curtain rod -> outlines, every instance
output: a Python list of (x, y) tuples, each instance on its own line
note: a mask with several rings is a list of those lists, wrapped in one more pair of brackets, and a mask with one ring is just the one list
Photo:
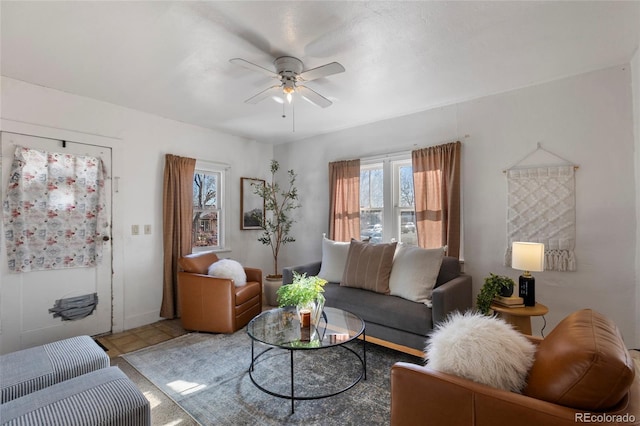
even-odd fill
[(42, 136), (18, 132), (8, 131), (2, 131), (1, 133), (13, 134), (18, 135), (50, 140), (62, 142), (62, 148), (66, 148), (66, 142), (82, 145), (91, 146), (97, 146), (107, 148), (111, 148), (107, 146), (93, 144), (84, 142), (80, 142), (67, 139), (54, 138), (50, 137)]
[[(360, 157), (361, 162), (374, 161), (376, 160), (399, 156), (411, 156), (412, 151), (433, 147), (438, 146), (443, 144), (452, 143), (451, 141), (443, 143), (419, 147), (417, 143), (413, 143), (413, 148), (409, 150), (392, 152), (386, 153), (375, 154), (367, 157)], [(356, 158), (341, 158), (332, 161), (346, 161), (351, 160)], [(465, 134), (464, 137), (465, 138), (471, 137), (469, 134)], [(456, 139), (455, 141), (460, 141), (460, 139)]]
[(380, 154), (375, 155), (361, 158), (361, 162), (373, 161), (377, 160), (403, 156), (411, 156), (411, 151), (398, 151), (400, 152), (396, 152)]

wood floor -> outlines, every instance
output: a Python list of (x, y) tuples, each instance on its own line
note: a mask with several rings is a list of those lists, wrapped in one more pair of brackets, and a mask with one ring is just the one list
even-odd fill
[[(102, 335), (94, 338), (108, 350), (108, 354), (110, 358), (115, 358), (125, 353), (131, 352), (169, 340), (188, 333), (182, 327), (179, 319), (162, 320), (155, 323), (132, 329), (119, 333)], [(262, 311), (268, 310), (275, 307), (263, 304)]]
[(108, 350), (107, 352), (110, 358), (115, 358), (122, 354), (137, 350), (169, 340), (187, 333), (181, 326), (179, 318), (172, 320), (162, 320), (155, 323), (132, 329), (119, 333), (105, 335), (96, 337), (96, 340)]

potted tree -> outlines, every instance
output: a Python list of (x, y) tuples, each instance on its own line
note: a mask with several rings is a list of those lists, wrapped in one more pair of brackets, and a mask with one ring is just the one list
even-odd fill
[(278, 258), (282, 245), (296, 241), (290, 234), (294, 220), (291, 215), (292, 211), (299, 207), (297, 190), (295, 183), (297, 176), (292, 169), (287, 171), (288, 181), (286, 187), (281, 187), (276, 178), (280, 166), (277, 160), (270, 160), (271, 180), (262, 185), (253, 185), (254, 193), (264, 200), (265, 216), (260, 218), (260, 225), (263, 231), (258, 239), (261, 243), (270, 247), (272, 253), (274, 269), (272, 274), (266, 276), (265, 291), (269, 305), (276, 305), (275, 292), (282, 282), (282, 276), (278, 264)]

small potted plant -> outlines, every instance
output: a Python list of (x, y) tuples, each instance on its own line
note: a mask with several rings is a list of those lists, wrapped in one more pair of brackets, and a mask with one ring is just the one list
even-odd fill
[(490, 306), (495, 297), (499, 295), (508, 297), (512, 295), (515, 283), (512, 279), (506, 276), (496, 275), (490, 272), (490, 276), (485, 278), (485, 282), (478, 295), (476, 300), (477, 308), (480, 312), (489, 316)]
[(311, 322), (315, 325), (318, 321), (323, 309), (325, 300), (323, 294), (325, 285), (327, 281), (316, 276), (309, 276), (305, 273), (301, 274), (293, 272), (293, 280), (291, 284), (281, 286), (277, 291), (277, 296), (279, 307), (295, 306), (299, 314), (301, 310), (308, 309), (311, 313)]

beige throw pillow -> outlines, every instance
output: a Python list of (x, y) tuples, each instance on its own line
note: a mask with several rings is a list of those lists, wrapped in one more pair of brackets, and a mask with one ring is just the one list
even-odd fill
[(344, 272), (350, 245), (350, 242), (339, 242), (331, 240), (323, 236), (322, 249), (322, 258), (321, 267), (318, 276), (330, 282), (339, 283), (342, 279)]
[(389, 243), (375, 244), (365, 243), (352, 239), (350, 245), (346, 265), (340, 286), (361, 288), (384, 294), (389, 294), (389, 279), (393, 263), (393, 259), (397, 243)]
[(399, 247), (394, 260), (389, 282), (390, 294), (413, 301), (426, 304), (430, 304), (433, 289), (435, 285), (442, 263), (444, 255), (444, 248), (427, 249), (403, 244)]

